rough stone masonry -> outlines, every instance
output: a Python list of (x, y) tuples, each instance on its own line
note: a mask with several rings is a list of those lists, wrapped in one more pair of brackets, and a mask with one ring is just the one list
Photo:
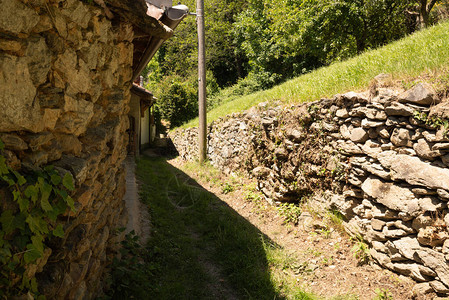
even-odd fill
[[(417, 83), (411, 90), (399, 91), (385, 87), (385, 75), (376, 77), (372, 89), (364, 93), (350, 92), (333, 98), (291, 107), (269, 107), (265, 102), (247, 111), (222, 118), (209, 126), (208, 145), (208, 156), (212, 164), (227, 172), (239, 170), (257, 178), (259, 188), (270, 202), (299, 202), (307, 196), (315, 209), (337, 209), (345, 218), (345, 227), (349, 233), (363, 237), (370, 245), (370, 254), (381, 266), (410, 277), (418, 282), (416, 290), (422, 292), (434, 291), (440, 294), (449, 295), (449, 216), (448, 211), (449, 191), (449, 168), (448, 107), (427, 83)], [(197, 128), (173, 131), (171, 138), (180, 156), (186, 159), (194, 159), (197, 154)]]
[(109, 20), (102, 9), (86, 1), (0, 0), (0, 137), (6, 146), (5, 152), (9, 165), (16, 169), (38, 167), (52, 163), (61, 170), (72, 174), (76, 185), (74, 196), (76, 211), (64, 224), (65, 238), (57, 245), (53, 245), (51, 250), (34, 270), (38, 279), (40, 291), (50, 299), (92, 299), (100, 289), (103, 268), (111, 261), (112, 249), (119, 238), (113, 234), (115, 229), (126, 225), (126, 216), (122, 199), (124, 192), (124, 171), (122, 165), (126, 152), (128, 118), (127, 113), (130, 96), (133, 29), (128, 21), (121, 19)]

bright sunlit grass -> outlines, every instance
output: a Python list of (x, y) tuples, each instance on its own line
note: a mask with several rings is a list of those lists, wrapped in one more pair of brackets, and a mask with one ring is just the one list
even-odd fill
[[(390, 73), (395, 80), (408, 79), (447, 68), (449, 64), (449, 21), (418, 32), (376, 50), (368, 51), (363, 54), (343, 62), (338, 62), (293, 79), (270, 89), (245, 96), (223, 104), (208, 113), (208, 123), (228, 114), (245, 110), (261, 102), (270, 101), (279, 101), (286, 104), (300, 103), (317, 100), (323, 97), (330, 97), (336, 94), (351, 91), (359, 91), (367, 88), (372, 78), (381, 73)], [(186, 128), (199, 125), (197, 118), (182, 126)]]

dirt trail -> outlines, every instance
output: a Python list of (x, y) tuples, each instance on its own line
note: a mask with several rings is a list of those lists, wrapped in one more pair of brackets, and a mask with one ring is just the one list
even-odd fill
[[(407, 277), (398, 275), (387, 270), (382, 269), (373, 263), (365, 265), (359, 265), (358, 261), (354, 256), (354, 242), (345, 234), (331, 228), (324, 230), (313, 230), (308, 226), (296, 226), (283, 224), (283, 218), (271, 207), (267, 206), (262, 209), (256, 203), (245, 200), (245, 196), (238, 188), (234, 191), (224, 194), (222, 186), (204, 181), (196, 172), (186, 172), (195, 180), (226, 203), (275, 242), (283, 247), (287, 252), (295, 255), (298, 259), (296, 270), (292, 276), (296, 276), (298, 284), (307, 291), (326, 298), (333, 297), (337, 295), (347, 295), (347, 299), (373, 299), (382, 292), (390, 298), (377, 298), (381, 299), (433, 299), (434, 295), (415, 298), (412, 294), (412, 288), (416, 283)], [(182, 169), (183, 162), (178, 159), (169, 161), (174, 167)], [(222, 177), (222, 182), (232, 182), (229, 178)], [(249, 184), (248, 180), (241, 184)]]

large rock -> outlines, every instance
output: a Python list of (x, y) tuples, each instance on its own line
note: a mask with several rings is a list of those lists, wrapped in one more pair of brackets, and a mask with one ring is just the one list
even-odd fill
[(44, 126), (41, 121), (40, 107), (38, 101), (34, 101), (36, 93), (36, 89), (31, 79), (26, 58), (19, 58), (6, 55), (0, 57), (0, 126), (3, 132), (26, 130), (27, 131), (38, 132), (42, 130)]
[(15, 0), (0, 0), (1, 13), (0, 16), (0, 31), (5, 31), (14, 34), (18, 34), (23, 33), (28, 34), (32, 29), (39, 21), (39, 16), (36, 11), (24, 5), (21, 1)]
[(449, 170), (433, 166), (429, 163), (424, 162), (418, 158), (400, 154), (395, 156), (394, 161), (391, 166), (391, 175), (393, 180), (404, 180), (412, 185), (418, 185), (433, 189), (440, 189), (449, 190)]
[(439, 103), (440, 101), (436, 96), (434, 89), (430, 85), (423, 83), (419, 83), (411, 89), (398, 96), (400, 102), (406, 102), (414, 104), (424, 105), (428, 105), (435, 104)]
[(373, 176), (369, 176), (364, 182), (361, 187), (363, 191), (378, 202), (393, 210), (404, 212), (410, 215), (417, 215), (420, 210), (418, 199), (416, 199), (413, 193), (409, 189), (403, 188), (388, 182), (384, 182), (380, 180)]
[(26, 56), (28, 60), (28, 65), (31, 79), (36, 86), (38, 86), (46, 81), (48, 72), (49, 72), (50, 68), (51, 59), (50, 52), (45, 42), (45, 38), (32, 38), (29, 42), (27, 49)]
[(447, 286), (449, 286), (449, 266), (447, 263), (443, 254), (434, 250), (427, 248), (420, 248), (422, 249), (416, 250), (416, 254), (423, 264), (436, 272), (440, 280)]

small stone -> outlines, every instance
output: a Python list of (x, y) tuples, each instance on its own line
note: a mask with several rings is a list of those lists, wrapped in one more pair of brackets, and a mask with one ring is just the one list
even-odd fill
[(355, 142), (356, 143), (364, 143), (368, 138), (369, 137), (367, 131), (362, 128), (356, 128), (351, 131), (351, 135), (350, 137), (351, 141)]
[(383, 226), (387, 223), (386, 222), (378, 219), (371, 219), (371, 225), (373, 229), (378, 231), (382, 231)]
[(441, 282), (434, 280), (436, 281), (432, 281), (429, 283), (431, 287), (432, 287), (434, 291), (441, 294), (445, 294), (449, 293), (449, 288)]
[(377, 121), (372, 121), (367, 119), (363, 119), (361, 125), (364, 128), (370, 128), (379, 127), (385, 124), (383, 123), (385, 122)]
[(428, 282), (423, 282), (421, 283), (415, 284), (412, 289), (412, 293), (417, 296), (423, 296), (433, 291), (433, 289)]
[(449, 143), (437, 143), (432, 146), (432, 150), (448, 150), (449, 148)]
[(431, 147), (429, 143), (424, 139), (419, 139), (418, 142), (413, 145), (413, 149), (415, 150), (417, 155), (425, 159), (432, 160), (439, 156), (443, 155), (442, 154), (439, 150), (431, 150)]
[(344, 109), (340, 109), (336, 111), (336, 116), (340, 118), (348, 118), (349, 116), (349, 114), (346, 108), (342, 108)]
[(442, 101), (437, 97), (435, 92), (433, 88), (429, 84), (423, 83), (419, 83), (411, 89), (403, 93), (398, 97), (400, 102), (406, 102), (421, 105), (426, 105), (437, 104)]
[(395, 128), (391, 136), (391, 142), (396, 146), (404, 146), (411, 147), (412, 145), (411, 137), (413, 133), (409, 130), (401, 128)]
[(26, 142), (22, 139), (16, 135), (10, 134), (2, 134), (1, 136), (0, 134), (0, 139), (5, 145), (6, 149), (17, 150), (15, 151), (20, 151), (28, 149), (28, 146)]
[(445, 190), (441, 189), (437, 189), (437, 192), (438, 196), (446, 200), (449, 200), (449, 192)]
[(391, 105), (385, 108), (385, 112), (390, 116), (412, 116), (415, 110), (414, 109), (403, 104), (396, 102), (392, 102)]

